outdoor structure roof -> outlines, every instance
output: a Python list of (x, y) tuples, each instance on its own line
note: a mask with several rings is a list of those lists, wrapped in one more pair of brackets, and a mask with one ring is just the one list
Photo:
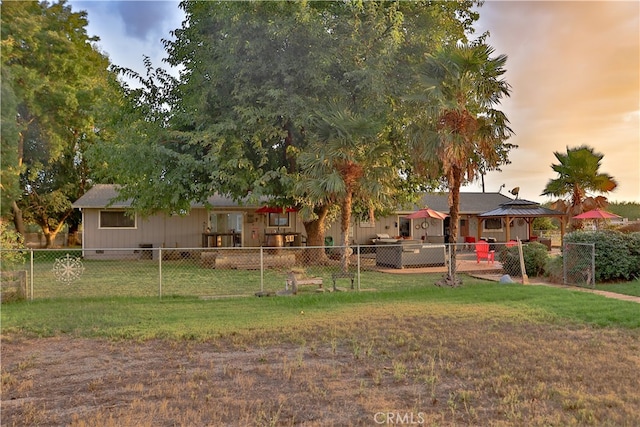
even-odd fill
[[(116, 185), (108, 184), (96, 184), (91, 189), (71, 205), (75, 208), (104, 208), (106, 207), (118, 209), (122, 209), (131, 207), (131, 200), (119, 201), (112, 204), (108, 204), (118, 195), (118, 190)], [(237, 207), (240, 205), (231, 198), (218, 195), (214, 195), (208, 199), (209, 204), (214, 207)], [(204, 204), (194, 204), (191, 207), (204, 207)], [(257, 206), (246, 206), (249, 207), (259, 207)]]
[(531, 218), (542, 217), (563, 217), (564, 213), (546, 208), (535, 202), (522, 199), (516, 199), (508, 202), (500, 204), (499, 207), (486, 212), (480, 213), (478, 216), (482, 218), (509, 217)]
[(479, 214), (478, 217), (481, 222), (486, 219), (491, 218), (506, 218), (506, 239), (510, 241), (510, 220), (514, 218), (524, 218), (527, 222), (529, 229), (529, 236), (532, 232), (532, 222), (534, 218), (543, 217), (554, 217), (561, 220), (561, 236), (564, 236), (565, 224), (566, 217), (564, 213), (546, 208), (535, 202), (522, 199), (517, 199), (504, 203), (500, 204), (499, 207), (490, 210)]
[[(459, 214), (467, 214), (476, 215), (494, 208), (502, 204), (512, 201), (512, 199), (500, 193), (466, 192), (461, 192), (460, 197)], [(449, 213), (448, 193), (435, 193), (425, 195), (421, 200), (421, 204), (412, 209), (405, 212), (412, 212), (425, 206), (441, 212)]]

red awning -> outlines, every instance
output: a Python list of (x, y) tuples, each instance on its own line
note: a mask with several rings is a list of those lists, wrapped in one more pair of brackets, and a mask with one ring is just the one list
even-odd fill
[(277, 213), (296, 212), (297, 210), (298, 209), (291, 207), (286, 207), (268, 206), (264, 206), (256, 210), (256, 213)]

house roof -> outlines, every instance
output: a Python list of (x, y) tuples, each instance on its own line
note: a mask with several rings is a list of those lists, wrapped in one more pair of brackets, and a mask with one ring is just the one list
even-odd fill
[(509, 202), (500, 204), (500, 206), (489, 211), (481, 213), (479, 217), (487, 218), (492, 217), (541, 217), (564, 216), (562, 212), (553, 210), (543, 207), (539, 203), (521, 199), (516, 199)]
[[(119, 209), (128, 208), (132, 205), (130, 200), (110, 203), (118, 194), (118, 186), (111, 184), (95, 184), (92, 188), (71, 205), (75, 208), (103, 208), (107, 207)], [(231, 198), (219, 195), (213, 195), (208, 200), (209, 204), (214, 207), (237, 207), (240, 205)], [(192, 208), (204, 207), (204, 205), (193, 203)], [(246, 206), (249, 207), (257, 207), (255, 206)]]
[[(109, 184), (95, 184), (92, 188), (72, 204), (72, 207), (77, 208), (103, 208), (108, 206), (111, 200), (118, 196), (117, 186)], [(117, 208), (126, 208), (130, 207), (131, 203), (130, 201), (118, 201), (108, 207)]]
[[(73, 208), (104, 208), (108, 207), (119, 209), (130, 208), (131, 200), (116, 202), (110, 205), (111, 200), (118, 196), (118, 186), (111, 184), (95, 184), (91, 189), (72, 204)], [(500, 193), (464, 192), (460, 192), (460, 213), (476, 215), (493, 210), (497, 207), (514, 201), (508, 197)], [(448, 193), (426, 194), (421, 200), (421, 204), (413, 209), (401, 211), (400, 213), (410, 213), (425, 206), (444, 213), (449, 213)], [(225, 208), (236, 208), (242, 205), (228, 197), (219, 195), (214, 195), (207, 200), (212, 207)], [(191, 207), (201, 208), (205, 205), (193, 203)], [(260, 206), (243, 205), (247, 208), (257, 208)], [(516, 199), (515, 201), (523, 201)]]
[[(512, 201), (510, 198), (500, 193), (465, 192), (461, 192), (459, 210), (460, 214), (479, 214), (493, 209), (502, 204)], [(421, 200), (422, 205), (416, 206), (415, 210), (426, 207), (445, 213), (449, 213), (448, 193), (436, 193), (432, 194), (426, 194)]]

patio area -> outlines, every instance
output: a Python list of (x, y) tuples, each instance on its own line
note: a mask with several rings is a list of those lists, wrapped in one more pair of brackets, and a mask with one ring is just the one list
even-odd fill
[[(456, 254), (457, 273), (471, 274), (475, 273), (482, 274), (503, 274), (502, 264), (497, 259), (492, 263), (483, 260), (478, 263), (474, 252), (461, 252)], [(414, 274), (437, 273), (446, 273), (448, 270), (448, 265), (437, 266), (417, 267), (393, 268), (380, 267), (375, 265), (375, 258), (368, 257), (365, 255), (362, 256), (362, 267), (385, 273), (396, 274)]]

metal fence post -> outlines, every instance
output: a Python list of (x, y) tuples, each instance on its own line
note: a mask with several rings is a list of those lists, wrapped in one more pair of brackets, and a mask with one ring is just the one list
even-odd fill
[(568, 245), (567, 243), (563, 243), (563, 249), (562, 253), (563, 259), (563, 285), (567, 285), (567, 265), (568, 249)]
[(361, 252), (362, 250), (359, 244), (356, 247), (358, 252), (357, 257), (357, 287), (358, 293), (360, 290), (361, 268)]
[(159, 272), (159, 297), (161, 300), (162, 296), (162, 278), (163, 280), (162, 273), (162, 259), (163, 257), (162, 250), (161, 246), (158, 250), (158, 254)]
[(264, 292), (264, 261), (263, 252), (263, 248), (261, 245), (260, 250), (260, 293)]
[(34, 297), (34, 253), (33, 249), (30, 249), (30, 300), (33, 301)]
[(591, 275), (592, 281), (591, 285), (594, 289), (595, 287), (595, 244), (591, 244), (591, 252), (592, 264), (591, 262), (592, 270)]

